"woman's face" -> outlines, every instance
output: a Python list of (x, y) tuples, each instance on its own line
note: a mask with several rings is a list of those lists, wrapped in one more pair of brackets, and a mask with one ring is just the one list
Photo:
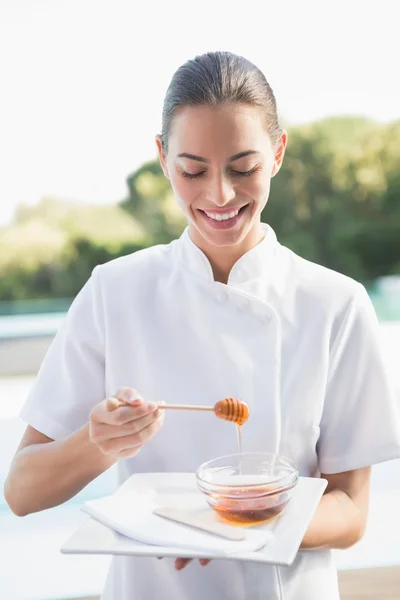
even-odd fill
[(260, 215), (268, 200), (271, 179), (279, 170), (286, 145), (286, 132), (283, 133), (277, 147), (273, 147), (263, 119), (261, 108), (245, 105), (229, 104), (217, 107), (201, 106), (185, 106), (179, 109), (174, 116), (168, 144), (168, 155), (162, 152), (160, 136), (156, 140), (164, 174), (169, 178), (177, 201), (187, 218), (192, 238), (200, 247), (204, 244), (220, 247), (235, 245), (241, 242), (260, 228)]

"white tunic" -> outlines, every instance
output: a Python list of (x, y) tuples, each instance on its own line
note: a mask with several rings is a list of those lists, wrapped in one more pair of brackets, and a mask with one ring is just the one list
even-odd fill
[[(243, 428), (243, 450), (280, 451), (298, 462), (301, 476), (320, 476), (359, 468), (400, 457), (400, 419), (387, 380), (379, 346), (377, 320), (366, 291), (359, 283), (301, 258), (279, 244), (272, 229), (264, 224), (265, 239), (234, 265), (227, 285), (215, 282), (208, 259), (191, 240), (188, 230), (171, 244), (149, 248), (98, 267), (75, 300), (44, 361), (34, 387), (20, 415), (26, 422), (53, 439), (63, 439), (87, 422), (91, 407), (123, 386), (135, 387), (147, 400), (211, 405), (224, 397), (240, 397), (250, 405), (250, 418)], [(337, 577), (330, 550), (300, 551), (294, 564), (287, 568), (244, 564), (233, 561), (214, 560), (205, 568), (195, 561), (179, 573), (173, 567), (173, 559), (114, 558), (102, 600), (202, 600), (206, 599), (231, 600), (338, 600)], [(172, 412), (166, 415), (164, 427), (134, 458), (119, 462), (121, 481), (134, 472), (193, 472), (202, 462), (237, 450), (235, 426), (202, 413)]]

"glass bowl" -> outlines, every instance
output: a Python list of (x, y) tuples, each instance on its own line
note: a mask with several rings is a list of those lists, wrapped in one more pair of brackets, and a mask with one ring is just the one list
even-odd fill
[(250, 453), (233, 454), (217, 458), (202, 464), (196, 471), (197, 486), (204, 494), (209, 505), (224, 521), (243, 526), (255, 525), (269, 521), (277, 517), (284, 509), (290, 500), (298, 480), (299, 474), (296, 464), (290, 459), (281, 455), (254, 452)]

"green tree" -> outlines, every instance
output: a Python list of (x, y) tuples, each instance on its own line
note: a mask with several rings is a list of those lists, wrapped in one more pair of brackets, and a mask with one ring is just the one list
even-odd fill
[(272, 182), (271, 197), (262, 217), (274, 226), (282, 242), (300, 254), (309, 259), (362, 280), (368, 280), (380, 275), (396, 272), (400, 257), (398, 245), (400, 226), (399, 210), (400, 188), (395, 164), (400, 164), (399, 144), (393, 144), (394, 139), (400, 140), (400, 125), (381, 126), (364, 119), (342, 118), (330, 119), (309, 125), (290, 129), (287, 153), (280, 173)]
[(186, 221), (177, 204), (168, 179), (164, 176), (158, 159), (146, 163), (128, 177), (127, 184), (129, 192), (127, 197), (120, 205), (139, 222), (149, 237), (151, 244), (162, 243), (167, 243), (179, 236), (185, 227)]
[[(262, 216), (276, 231), (280, 241), (305, 258), (342, 272), (366, 283), (380, 276), (400, 273), (400, 121), (385, 126), (363, 118), (350, 117), (325, 119), (311, 124), (288, 128), (289, 143), (281, 171), (272, 181), (271, 196)], [(186, 224), (186, 220), (176, 202), (169, 181), (164, 176), (157, 159), (146, 163), (127, 178), (128, 195), (119, 205), (95, 207), (53, 198), (45, 198), (36, 207), (20, 207), (13, 225), (0, 231), (0, 300), (74, 296), (89, 276), (95, 265), (153, 244), (166, 243), (179, 236)]]

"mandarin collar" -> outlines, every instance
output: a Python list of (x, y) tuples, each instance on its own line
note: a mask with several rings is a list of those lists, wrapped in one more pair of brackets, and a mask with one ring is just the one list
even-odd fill
[[(230, 273), (227, 286), (238, 286), (255, 279), (266, 278), (271, 268), (278, 244), (276, 234), (268, 224), (261, 223), (264, 234), (263, 240), (256, 246), (244, 254), (234, 265)], [(210, 262), (205, 254), (191, 239), (188, 226), (186, 227), (180, 238), (177, 241), (177, 246), (179, 258), (182, 266), (193, 274), (210, 282), (214, 282), (214, 278)]]

